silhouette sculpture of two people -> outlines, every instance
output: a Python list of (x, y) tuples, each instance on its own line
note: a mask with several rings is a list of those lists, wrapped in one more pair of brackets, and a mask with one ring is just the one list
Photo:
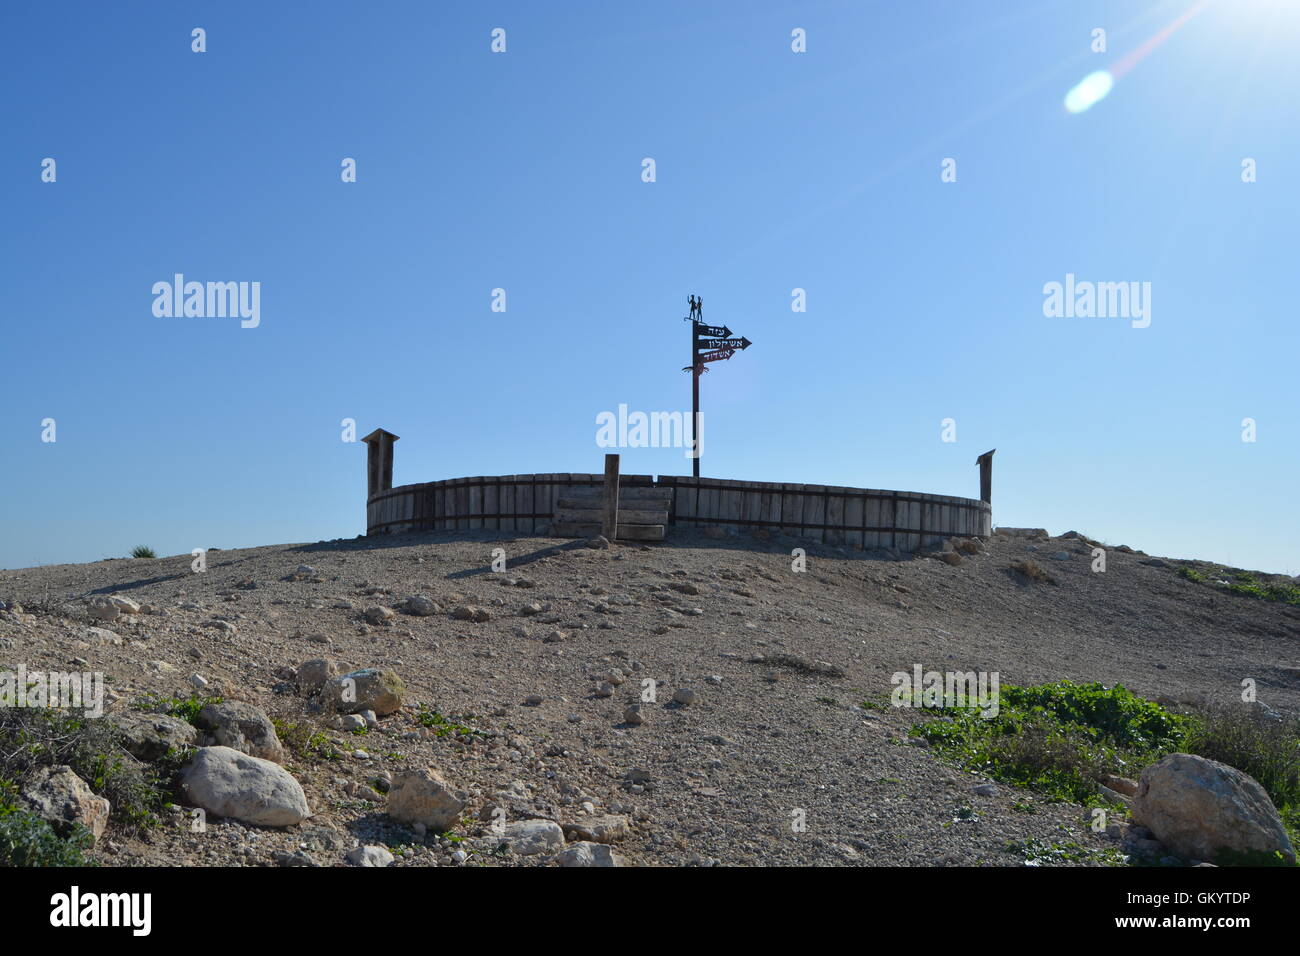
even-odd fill
[(702, 321), (702, 298), (692, 294), (688, 296), (688, 303), (690, 307), (690, 319), (697, 321)]

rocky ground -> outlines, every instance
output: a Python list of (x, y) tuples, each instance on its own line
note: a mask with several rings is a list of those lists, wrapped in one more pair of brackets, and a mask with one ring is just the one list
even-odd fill
[[(162, 826), (135, 837), (109, 826), (92, 853), (104, 865), (338, 865), (361, 860), (361, 848), (387, 846), (399, 865), (532, 865), (553, 861), (563, 842), (557, 822), (580, 853), (615, 854), (630, 865), (1024, 865), (1027, 846), (1077, 844), (1082, 862), (1102, 862), (1115, 841), (1090, 831), (1084, 807), (1035, 801), (1032, 795), (960, 771), (907, 736), (919, 714), (889, 706), (892, 673), (914, 669), (997, 672), (1004, 684), (1068, 679), (1117, 683), (1157, 700), (1239, 699), (1242, 679), (1257, 680), (1260, 700), (1281, 713), (1300, 713), (1300, 608), (1242, 597), (1177, 575), (1179, 563), (1107, 546), (1105, 573), (1092, 571), (1094, 544), (1081, 537), (998, 532), (971, 554), (942, 559), (843, 550), (779, 536), (712, 537), (678, 530), (664, 545), (589, 547), (584, 543), (490, 532), (447, 532), (208, 552), (205, 571), (192, 571), (190, 555), (0, 571), (0, 669), (99, 671), (108, 676), (108, 716), (128, 721), (141, 695), (217, 697), (249, 706), (281, 722), (281, 763), (300, 784), (311, 816), (292, 826), (260, 826), (211, 815), (203, 832), (192, 832), (188, 809), (177, 809)], [(349, 731), (299, 681), (300, 664), (324, 658), (320, 679), (363, 667), (392, 672), (404, 683), (400, 708)], [(432, 770), (464, 806), (452, 836), (393, 818), (385, 794), (407, 771)], [(1010, 565), (1036, 562), (1055, 582), (1029, 580)], [(794, 570), (793, 548), (807, 550), (806, 570)], [(495, 549), (504, 550), (505, 571), (492, 570)]]

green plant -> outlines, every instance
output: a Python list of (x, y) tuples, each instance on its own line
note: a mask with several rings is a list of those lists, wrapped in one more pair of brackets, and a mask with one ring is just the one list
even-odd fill
[(133, 558), (157, 558), (156, 554), (150, 547), (141, 545), (134, 548), (129, 555)]
[(422, 707), (414, 718), (418, 724), (433, 731), (436, 737), (445, 737), (451, 735), (462, 737), (482, 736), (481, 732), (459, 721), (472, 719), (473, 715), (466, 715), (462, 717), (449, 717)]
[(1094, 806), (1108, 804), (1100, 795), (1097, 781), (1107, 773), (1125, 773), (1180, 745), (1188, 725), (1186, 718), (1175, 715), (1119, 686), (1108, 688), (1099, 683), (1083, 684), (1063, 681), (1031, 687), (1001, 686), (997, 716), (985, 717), (978, 711), (958, 710), (913, 728), (912, 733), (929, 741), (938, 751), (958, 761), (965, 768), (1011, 784), (1038, 790), (1054, 800), (1071, 800)]
[(1026, 864), (1032, 866), (1074, 862), (1079, 863), (1090, 862), (1105, 865), (1123, 865), (1125, 861), (1122, 853), (1115, 847), (1097, 848), (1088, 848), (1075, 841), (1052, 842), (1040, 839), (1032, 839), (1019, 842), (1008, 842), (1004, 847), (1005, 851), (1022, 857)]
[[(1271, 583), (1259, 581), (1251, 572), (1237, 570), (1230, 573), (1230, 580), (1226, 581), (1225, 589), (1231, 593), (1256, 599), (1291, 605), (1300, 605), (1300, 587), (1284, 579)], [(1209, 575), (1189, 566), (1181, 566), (1177, 572), (1180, 577), (1202, 585), (1213, 579), (1223, 581), (1218, 576), (1219, 571)], [(1222, 570), (1222, 574), (1229, 575), (1228, 569)]]
[(194, 694), (186, 698), (165, 697), (147, 692), (132, 704), (134, 709), (148, 713), (158, 713), (177, 717), (197, 726), (198, 717), (203, 708), (210, 704), (221, 704), (224, 698), (218, 696), (206, 697)]
[(1293, 605), (1300, 605), (1300, 587), (1286, 583), (1276, 584), (1261, 583), (1252, 575), (1246, 572), (1239, 572), (1234, 575), (1234, 581), (1228, 584), (1227, 590), (1233, 593), (1269, 601)]
[[(1174, 713), (1121, 687), (1060, 681), (1031, 687), (1002, 685), (997, 716), (985, 718), (975, 711), (951, 711), (912, 728), (912, 734), (927, 739), (936, 750), (968, 769), (1006, 783), (1038, 791), (1050, 801), (1071, 800), (1091, 807), (1112, 805), (1099, 794), (1098, 782), (1106, 773), (1137, 777), (1143, 768), (1171, 752), (1191, 753), (1232, 766), (1256, 779), (1276, 806), (1294, 845), (1300, 846), (1300, 719), (1281, 719), (1251, 706), (1205, 706), (1187, 714)], [(1279, 855), (1236, 857), (1226, 854), (1220, 864), (1270, 865), (1282, 861)]]
[(281, 742), (292, 752), (303, 759), (310, 760), (314, 759), (337, 760), (342, 758), (343, 752), (336, 747), (327, 735), (306, 722), (298, 721), (291, 721), (281, 718), (272, 718), (272, 723)]
[(24, 867), (35, 866), (72, 866), (81, 867), (95, 865), (83, 855), (93, 846), (93, 835), (83, 826), (74, 823), (65, 836), (61, 836), (50, 823), (39, 816), (19, 807), (16, 800), (17, 787), (10, 780), (0, 780), (0, 866)]

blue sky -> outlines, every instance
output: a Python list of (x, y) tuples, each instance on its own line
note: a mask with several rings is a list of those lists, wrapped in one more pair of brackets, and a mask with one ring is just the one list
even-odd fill
[[(978, 495), (977, 455), (995, 446), (994, 522), (1080, 530), (1115, 544), (1273, 571), (1300, 572), (1295, 228), (1300, 217), (1299, 7), (1274, 0), (1211, 2), (1119, 78), (1109, 96), (1082, 114), (1065, 111), (1063, 96), (1087, 74), (1119, 63), (1195, 3), (1086, 0), (694, 3), (83, 3), (5, 4), (0, 20), (5, 89), (0, 178), (5, 353), (0, 381), (0, 567), (93, 560), (148, 543), (161, 554), (348, 536), (364, 531), (365, 446), (341, 441), (342, 419), (397, 432), (396, 483), (469, 475), (601, 470), (595, 416), (613, 410), (689, 410), (687, 293), (703, 295), (706, 320), (751, 338), (753, 347), (704, 376), (705, 475)], [(155, 317), (151, 287), (181, 272), (190, 280), (261, 282), (260, 326), (227, 318)], [(1044, 286), (1071, 273), (1081, 280), (1151, 282), (1151, 322), (1043, 316)], [(690, 474), (681, 449), (623, 449), (625, 473)], [(207, 53), (191, 52), (192, 28), (207, 30)], [(340, 181), (342, 158), (356, 158), (357, 182)], [(506, 29), (506, 53), (491, 53), (491, 30)], [(507, 312), (490, 311), (492, 289), (506, 289)], [(41, 182), (43, 158), (57, 160), (57, 182)], [(1256, 160), (1258, 182), (1242, 183), (1242, 159)], [(807, 53), (791, 51), (792, 29), (806, 30)], [(792, 289), (806, 289), (807, 312), (791, 311)], [(941, 182), (943, 159), (956, 159), (957, 182)], [(1107, 52), (1091, 51), (1095, 27), (1106, 28)], [(643, 158), (656, 160), (656, 182), (642, 182)], [(943, 419), (956, 420), (956, 442), (941, 441)], [(1256, 420), (1256, 442), (1240, 440), (1246, 417)], [(57, 441), (41, 441), (45, 418), (56, 420)]]

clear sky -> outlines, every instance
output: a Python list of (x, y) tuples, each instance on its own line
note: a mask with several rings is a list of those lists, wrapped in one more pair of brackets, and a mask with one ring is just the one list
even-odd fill
[[(687, 293), (704, 296), (704, 317), (755, 343), (702, 378), (706, 475), (978, 496), (977, 455), (995, 446), (994, 522), (1081, 531), (1115, 544), (1271, 571), (1300, 572), (1296, 229), (1300, 216), (1300, 5), (1290, 0), (950, 0), (787, 2), (168, 2), (2, 4), (0, 14), (3, 355), (0, 361), (0, 567), (93, 560), (149, 544), (160, 554), (351, 536), (364, 531), (365, 445), (342, 441), (342, 419), (397, 432), (396, 483), (461, 476), (602, 469), (595, 417), (604, 410), (689, 410)], [(154, 283), (186, 280), (260, 282), (260, 321), (154, 315)], [(1044, 315), (1045, 285), (1077, 281), (1150, 283), (1150, 320)], [(690, 474), (682, 449), (622, 449), (625, 473)], [(1109, 95), (1080, 113), (1064, 108), (1066, 93), (1100, 69), (1115, 78)], [(342, 182), (342, 160), (356, 159), (357, 182)], [(191, 51), (193, 28), (206, 30), (206, 53)], [(491, 52), (493, 28), (505, 29), (506, 52)], [(792, 311), (793, 289), (806, 290), (806, 312)], [(491, 311), (495, 288), (506, 290), (506, 312)], [(55, 159), (56, 182), (42, 182), (44, 158)]]

